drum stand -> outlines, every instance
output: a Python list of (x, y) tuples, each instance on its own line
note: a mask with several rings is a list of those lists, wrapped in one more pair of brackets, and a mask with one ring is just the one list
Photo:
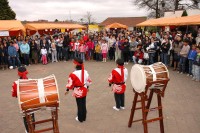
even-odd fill
[[(144, 133), (148, 133), (148, 128), (147, 124), (155, 121), (159, 121), (160, 123), (160, 132), (163, 133), (164, 133), (163, 115), (162, 108), (161, 96), (164, 97), (164, 93), (169, 79), (168, 80), (156, 81), (148, 83), (145, 89), (145, 92), (143, 92), (139, 93), (134, 91), (135, 94), (132, 107), (130, 116), (129, 120), (128, 127), (131, 127), (133, 122), (135, 122), (142, 121), (143, 125)], [(158, 109), (159, 117), (147, 120), (148, 112), (153, 111)], [(157, 95), (158, 107), (150, 108), (151, 103), (153, 96), (154, 92)], [(142, 111), (142, 119), (136, 120), (133, 121), (134, 115), (136, 110), (138, 110), (141, 109)], [(150, 89), (150, 93), (149, 97), (147, 96), (147, 92), (150, 86), (151, 87), (153, 83), (154, 87)], [(136, 104), (140, 102), (141, 103), (141, 107), (137, 107), (136, 109)], [(140, 96), (140, 98), (138, 101), (138, 96)], [(147, 105), (146, 103), (147, 101)], [(160, 89), (161, 88), (163, 89)]]
[[(26, 117), (29, 130), (29, 133), (39, 133), (48, 131), (53, 130), (53, 133), (59, 133), (58, 122), (58, 103), (56, 102), (46, 102), (48, 103), (41, 104), (30, 106), (24, 106), (23, 109), (25, 116)], [(32, 118), (30, 113), (40, 109), (37, 108), (43, 107), (46, 106), (55, 107), (55, 109), (53, 110), (51, 110), (51, 118), (43, 120), (33, 122)], [(53, 127), (48, 128), (39, 130), (35, 130), (35, 125), (44, 123), (49, 122), (51, 122), (52, 120)]]

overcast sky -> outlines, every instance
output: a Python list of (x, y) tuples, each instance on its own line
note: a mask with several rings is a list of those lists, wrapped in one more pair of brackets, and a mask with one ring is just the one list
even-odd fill
[(147, 11), (140, 9), (140, 10), (135, 6), (131, 3), (131, 0), (9, 0), (9, 3), (11, 7), (15, 12), (18, 20), (31, 20), (46, 19), (52, 21), (56, 19), (61, 20), (69, 20), (70, 18), (70, 13), (71, 15), (71, 19), (77, 21), (81, 19), (79, 18), (83, 18), (87, 11), (91, 12), (96, 22), (101, 22), (107, 18), (108, 17), (130, 17), (145, 16), (147, 15)]

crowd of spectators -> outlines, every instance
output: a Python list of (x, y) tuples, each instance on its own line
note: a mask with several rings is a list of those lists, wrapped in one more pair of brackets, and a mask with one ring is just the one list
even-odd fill
[(92, 33), (82, 32), (74, 34), (75, 33), (57, 33), (53, 35), (34, 36), (30, 36), (22, 37), (24, 36), (14, 37), (6, 37), (0, 38), (0, 68), (3, 70), (8, 68), (13, 69), (22, 65), (27, 66), (31, 64), (36, 64), (41, 63), (44, 65), (51, 63), (62, 61), (68, 61), (73, 59), (76, 57), (80, 57), (84, 61), (89, 61), (91, 60), (96, 61), (107, 62), (107, 60), (111, 61), (115, 61), (120, 58), (124, 59), (125, 64), (131, 63), (136, 64), (150, 65), (154, 63), (159, 61), (163, 63), (168, 67), (173, 67), (173, 70), (181, 74), (187, 73), (187, 75), (193, 77), (193, 80), (200, 81), (200, 29), (199, 27), (196, 37), (190, 32), (185, 33), (180, 31), (166, 32), (140, 32), (124, 30), (116, 30), (104, 31)]

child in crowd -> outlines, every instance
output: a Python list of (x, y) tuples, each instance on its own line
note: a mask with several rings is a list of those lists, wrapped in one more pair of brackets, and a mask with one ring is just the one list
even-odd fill
[(47, 50), (43, 45), (41, 49), (42, 61), (43, 65), (46, 65), (47, 63)]
[(101, 46), (101, 50), (103, 58), (103, 61), (101, 62), (106, 62), (108, 49), (108, 44), (107, 44), (105, 39), (104, 39)]
[(192, 67), (193, 72), (193, 76), (192, 80), (194, 80), (198, 82), (200, 81), (200, 47), (199, 45), (196, 49), (197, 54), (196, 57), (195, 61), (193, 63), (193, 69)]
[(78, 58), (80, 53), (79, 54), (79, 49), (80, 43), (78, 39), (77, 39), (75, 43), (73, 48), (74, 50), (74, 58)]
[(128, 77), (128, 71), (124, 66), (124, 61), (121, 59), (117, 59), (116, 64), (117, 64), (117, 68), (113, 69), (108, 79), (109, 85), (110, 87), (113, 83), (112, 90), (114, 93), (115, 100), (116, 104), (116, 106), (113, 106), (113, 109), (117, 111), (119, 111), (121, 109), (125, 109), (124, 101), (125, 93), (124, 95), (126, 88), (125, 80), (126, 81)]
[(82, 45), (81, 43), (79, 47), (80, 55), (81, 58), (84, 62), (85, 60), (86, 47), (84, 43), (82, 43)]
[(193, 62), (194, 62), (197, 55), (196, 49), (196, 45), (192, 45), (192, 49), (190, 51), (188, 55), (189, 65), (189, 74), (186, 76), (192, 76), (192, 70)]
[(100, 61), (101, 59), (101, 47), (99, 43), (97, 43), (95, 47), (96, 59), (96, 61)]

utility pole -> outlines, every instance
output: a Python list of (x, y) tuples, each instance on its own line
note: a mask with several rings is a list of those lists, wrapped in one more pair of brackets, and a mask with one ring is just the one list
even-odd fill
[(179, 0), (174, 0), (175, 10), (175, 11), (178, 10)]
[(159, 18), (158, 12), (159, 10), (159, 0), (156, 0), (156, 18)]

